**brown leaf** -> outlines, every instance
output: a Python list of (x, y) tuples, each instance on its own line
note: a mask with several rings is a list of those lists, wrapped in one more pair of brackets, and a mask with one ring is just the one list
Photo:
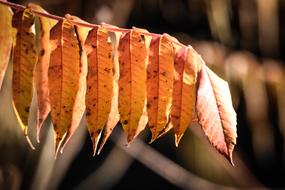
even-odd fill
[(0, 21), (0, 25), (2, 29), (0, 31), (0, 77), (0, 88), (1, 90), (3, 80), (5, 75), (6, 70), (10, 59), (10, 55), (13, 42), (12, 33), (12, 14), (13, 16), (12, 10), (8, 6), (0, 4), (0, 16), (1, 14)]
[(36, 42), (36, 38), (34, 24), (34, 16), (29, 9), (24, 9), (26, 10), (16, 12), (13, 17), (12, 22), (13, 27), (15, 28), (17, 32), (16, 36), (15, 43), (13, 50), (13, 79), (12, 83), (13, 99), (13, 105), (15, 113), (23, 131), (28, 141), (32, 148), (34, 148), (31, 143), (28, 137), (28, 124), (29, 112), (31, 104), (32, 99), (33, 87), (33, 73), (34, 67), (37, 61)]
[(179, 142), (183, 135), (185, 131), (189, 126), (191, 124), (194, 113), (195, 102), (196, 96), (196, 89), (197, 69), (197, 65), (195, 61), (195, 54), (191, 47), (183, 47), (176, 52), (174, 65), (175, 71), (174, 77), (173, 98), (172, 106), (171, 111), (171, 124), (173, 125), (175, 136), (175, 143), (178, 147)]
[(172, 100), (173, 79), (174, 77), (173, 73), (174, 67), (174, 50), (171, 39), (170, 40), (169, 36), (164, 34), (160, 37), (153, 37), (150, 45), (149, 62), (147, 66), (147, 108), (148, 116), (149, 120), (148, 125), (152, 133), (152, 137), (151, 142), (158, 138), (158, 137), (163, 131), (166, 127), (170, 120), (170, 111)]
[(199, 122), (202, 128), (209, 140), (219, 152), (227, 157), (233, 165), (232, 156), (232, 152), (236, 143), (236, 114), (233, 108), (229, 89), (228, 84), (211, 71), (205, 64), (202, 64), (200, 74), (199, 85), (197, 97), (197, 101), (196, 108)]
[[(80, 57), (80, 49), (77, 37), (75, 31), (74, 27), (68, 22), (65, 20), (61, 20), (51, 29), (50, 36), (51, 51), (50, 64), (48, 74), (49, 88), (50, 92), (51, 115), (54, 127), (56, 133), (55, 144), (56, 153), (58, 152), (59, 146), (63, 142), (66, 135), (75, 124), (77, 124), (78, 117), (80, 117), (80, 110), (76, 110), (74, 106), (75, 106), (80, 87), (80, 70), (81, 66)], [(78, 116), (75, 119), (74, 115)]]

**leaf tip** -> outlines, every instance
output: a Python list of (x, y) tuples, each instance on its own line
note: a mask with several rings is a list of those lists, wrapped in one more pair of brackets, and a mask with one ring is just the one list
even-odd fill
[(233, 161), (233, 155), (232, 157), (234, 146), (236, 145), (234, 143), (230, 143), (228, 146), (228, 153), (227, 158), (233, 167), (234, 166), (235, 166), (234, 162)]
[(40, 130), (37, 130), (36, 139), (37, 143), (40, 143)]
[(25, 136), (27, 141), (29, 145), (32, 150), (35, 150), (35, 148), (30, 139), (27, 135)]
[(28, 135), (28, 127), (25, 127), (24, 130), (24, 135), (28, 143), (28, 144), (32, 150), (35, 150), (35, 148)]
[(152, 139), (147, 143), (149, 144), (153, 143), (156, 139), (156, 137), (152, 137)]
[(175, 144), (177, 148), (178, 146), (180, 141), (183, 135), (184, 134), (175, 134)]
[(97, 136), (98, 135), (94, 136), (96, 135), (92, 136), (91, 137), (93, 148), (93, 157), (97, 156), (96, 155), (98, 144), (100, 139), (101, 133)]

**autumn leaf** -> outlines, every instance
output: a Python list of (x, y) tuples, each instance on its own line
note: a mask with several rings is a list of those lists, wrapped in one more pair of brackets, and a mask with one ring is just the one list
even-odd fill
[[(86, 88), (87, 66), (87, 56), (85, 51), (83, 47), (84, 47), (85, 41), (89, 32), (90, 28), (74, 25), (76, 34), (78, 38), (80, 51), (80, 57), (79, 72), (78, 81), (79, 85), (78, 89), (74, 103), (72, 117), (72, 121), (71, 125), (68, 129), (64, 142), (61, 149), (61, 153), (63, 153), (63, 151), (66, 145), (78, 127), (80, 123), (82, 117), (85, 111), (85, 100)], [(79, 18), (78, 17), (67, 14), (65, 17), (69, 23), (70, 22), (72, 25), (72, 21), (76, 21), (82, 23), (86, 21), (83, 21)]]
[(172, 100), (173, 83), (174, 77), (173, 73), (174, 67), (174, 49), (172, 43), (172, 41), (168, 35), (164, 34), (164, 35), (152, 38), (150, 46), (149, 58), (149, 62), (147, 66), (147, 104), (148, 122), (148, 126), (152, 133), (152, 137), (151, 142), (153, 142), (163, 131), (166, 127), (170, 120), (170, 111)]
[[(40, 131), (43, 124), (47, 117), (50, 112), (49, 92), (48, 83), (48, 72), (50, 57), (50, 50), (49, 37), (50, 37), (49, 33), (51, 29), (56, 23), (56, 21), (52, 19), (41, 16), (35, 18), (37, 22), (39, 26), (38, 41), (38, 46), (39, 52), (38, 57), (38, 61), (35, 67), (34, 74), (34, 87), (36, 90), (37, 106), (36, 127), (37, 133), (36, 137), (38, 143), (40, 140)], [(28, 6), (31, 10), (35, 10), (44, 13), (48, 13), (38, 5), (30, 3)]]
[(49, 88), (50, 92), (51, 116), (52, 120), (56, 134), (55, 141), (55, 145), (56, 153), (58, 152), (59, 146), (64, 140), (64, 138), (72, 126), (74, 121), (79, 118), (74, 118), (74, 116), (78, 110), (75, 110), (74, 107), (76, 103), (77, 94), (79, 90), (80, 82), (80, 49), (78, 41), (74, 27), (69, 22), (65, 20), (61, 20), (51, 29), (50, 34), (51, 53), (50, 60), (50, 64), (48, 74)]
[(29, 9), (24, 9), (26, 10), (16, 12), (13, 16), (12, 25), (17, 31), (16, 36), (15, 42), (13, 50), (13, 79), (12, 83), (13, 99), (13, 105), (15, 113), (22, 129), (30, 145), (34, 148), (30, 142), (28, 136), (28, 124), (29, 112), (32, 99), (33, 87), (33, 74), (34, 66), (37, 62), (36, 39), (34, 25), (34, 16)]
[(1, 90), (3, 80), (5, 75), (6, 70), (10, 59), (10, 55), (13, 42), (12, 33), (12, 16), (13, 14), (11, 9), (10, 8), (10, 7), (0, 4), (0, 16), (1, 14), (0, 21), (0, 25), (2, 29), (0, 31), (0, 77), (0, 88)]
[(191, 47), (183, 47), (177, 51), (175, 57), (174, 66), (175, 72), (174, 77), (173, 98), (171, 110), (171, 123), (173, 127), (175, 135), (175, 143), (178, 147), (179, 142), (183, 135), (185, 131), (189, 126), (191, 124), (194, 113), (196, 94), (197, 69), (197, 64), (195, 61), (195, 54)]
[[(113, 95), (112, 99), (111, 108), (108, 118), (101, 141), (100, 145), (99, 146), (98, 153), (99, 155), (104, 145), (108, 139), (116, 125), (118, 124), (120, 117), (118, 109), (118, 85), (119, 73), (118, 50), (119, 41), (121, 36), (121, 32), (114, 32), (112, 36), (111, 34), (111, 40), (113, 36), (113, 41), (115, 41), (112, 46), (113, 50), (112, 49), (113, 54), (112, 58), (113, 68)], [(115, 26), (104, 24), (101, 25), (111, 27), (115, 27)]]
[(119, 105), (120, 121), (126, 134), (128, 143), (130, 143), (145, 127), (148, 121), (146, 110), (147, 88), (146, 84), (147, 74), (146, 67), (147, 67), (150, 37), (144, 35), (140, 32), (147, 32), (147, 31), (134, 28), (132, 30), (123, 34), (120, 40), (119, 47), (118, 46), (119, 55), (120, 77), (118, 82), (119, 86)]
[(84, 46), (87, 54), (88, 62), (87, 84), (86, 99), (86, 118), (88, 130), (93, 144), (94, 156), (96, 153), (97, 145), (99, 141), (102, 131), (105, 126), (112, 107), (113, 85), (113, 73), (112, 50), (112, 44), (107, 30), (103, 26), (99, 26), (92, 29), (89, 33)]
[(196, 108), (197, 110), (198, 120), (203, 130), (210, 142), (219, 152), (227, 157), (233, 165), (232, 157), (232, 153), (236, 142), (237, 133), (236, 135), (236, 114), (232, 106), (231, 96), (227, 82), (226, 82), (220, 78), (215, 74), (204, 64), (202, 64), (200, 72), (199, 87), (198, 87)]

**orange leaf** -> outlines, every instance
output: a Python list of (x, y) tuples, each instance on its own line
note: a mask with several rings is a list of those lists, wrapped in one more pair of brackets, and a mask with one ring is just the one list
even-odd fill
[[(85, 111), (86, 106), (85, 105), (86, 86), (87, 68), (87, 56), (85, 51), (83, 47), (84, 47), (85, 41), (87, 37), (88, 33), (90, 29), (85, 27), (74, 25), (77, 36), (79, 42), (80, 52), (80, 59), (79, 72), (78, 81), (79, 85), (78, 89), (74, 103), (72, 117), (72, 122), (70, 127), (67, 132), (64, 142), (62, 145), (61, 152), (62, 154), (66, 145), (76, 130), (79, 126), (80, 122)], [(64, 17), (69, 21), (86, 22), (77, 17), (68, 14)]]
[(5, 75), (6, 70), (10, 59), (10, 55), (13, 41), (12, 34), (12, 16), (13, 14), (11, 9), (7, 6), (0, 4), (0, 16), (1, 14), (0, 21), (0, 25), (2, 29), (0, 31), (0, 77), (0, 88), (1, 90), (3, 80)]
[(118, 55), (119, 57), (118, 50), (119, 41), (121, 34), (121, 32), (114, 32), (113, 35), (115, 43), (113, 43), (113, 59), (112, 57), (113, 65), (113, 94), (111, 106), (111, 111), (110, 111), (106, 126), (105, 125), (104, 132), (98, 151), (98, 155), (100, 153), (104, 145), (108, 139), (112, 132), (115, 126), (118, 124), (120, 117), (118, 109), (118, 86), (119, 72), (119, 68)]
[(200, 75), (198, 92), (197, 97), (197, 101), (196, 108), (199, 122), (202, 128), (209, 140), (219, 152), (227, 157), (233, 165), (232, 156), (232, 152), (236, 143), (236, 114), (232, 106), (231, 96), (227, 82), (226, 82), (214, 74), (204, 63), (201, 68)]
[(86, 96), (86, 117), (88, 129), (91, 138), (93, 143), (93, 155), (95, 155), (97, 147), (102, 131), (105, 126), (109, 116), (111, 109), (112, 104), (113, 88), (113, 74), (112, 51), (112, 44), (107, 30), (102, 26), (94, 28), (90, 31), (86, 40), (85, 47), (88, 59), (87, 87)]
[(36, 42), (35, 30), (34, 25), (34, 15), (28, 9), (24, 9), (26, 10), (16, 12), (13, 17), (12, 25), (17, 31), (13, 53), (13, 79), (12, 83), (13, 99), (13, 105), (15, 113), (23, 131), (26, 137), (32, 148), (34, 148), (30, 142), (28, 136), (28, 124), (29, 112), (32, 99), (33, 87), (33, 73), (34, 67), (37, 61)]
[[(77, 110), (75, 110), (75, 107), (80, 87), (80, 70), (81, 66), (80, 57), (80, 49), (77, 37), (74, 28), (70, 23), (65, 20), (59, 22), (51, 29), (50, 36), (51, 52), (50, 61), (50, 65), (48, 73), (49, 89), (50, 93), (51, 115), (54, 127), (56, 133), (55, 144), (56, 153), (58, 152), (59, 146), (63, 142), (66, 135), (75, 124), (80, 114), (76, 114)], [(77, 117), (74, 117), (75, 114)]]
[(170, 120), (170, 111), (172, 100), (173, 79), (174, 61), (174, 50), (171, 39), (170, 40), (169, 36), (164, 34), (160, 37), (153, 37), (150, 44), (149, 63), (147, 66), (147, 108), (148, 116), (149, 120), (148, 125), (152, 133), (152, 137), (151, 142), (158, 138), (158, 137), (163, 131), (166, 127)]
[[(42, 17), (38, 17), (39, 28), (39, 32), (38, 37), (39, 35), (38, 46), (39, 52), (38, 57), (38, 61), (35, 67), (34, 74), (34, 85), (36, 90), (37, 106), (36, 126), (37, 134), (37, 141), (39, 142), (40, 131), (43, 124), (47, 117), (50, 112), (49, 92), (48, 83), (48, 72), (50, 57), (49, 33), (51, 28), (56, 24), (55, 20), (44, 17), (40, 16)], [(28, 6), (30, 8), (44, 13), (48, 13), (38, 5), (30, 3)]]
[(177, 147), (182, 136), (191, 123), (193, 118), (194, 112), (196, 93), (197, 66), (195, 59), (195, 54), (191, 47), (183, 47), (176, 52), (174, 65), (175, 71), (173, 97), (171, 112), (171, 124), (173, 125), (175, 136), (175, 143)]
[(147, 74), (146, 70), (148, 59), (149, 46), (150, 38), (141, 34), (140, 31), (147, 32), (135, 28), (130, 31), (123, 34), (120, 40), (118, 50), (119, 54), (120, 77), (118, 82), (119, 86), (119, 106), (120, 120), (126, 134), (128, 143), (130, 143), (145, 127), (148, 121), (146, 110), (146, 103), (147, 93), (146, 95), (147, 88), (146, 84)]

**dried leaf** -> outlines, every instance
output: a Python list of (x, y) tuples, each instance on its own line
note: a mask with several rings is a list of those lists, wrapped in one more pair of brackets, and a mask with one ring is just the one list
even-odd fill
[[(48, 72), (50, 57), (50, 47), (49, 40), (50, 36), (49, 33), (51, 29), (56, 23), (56, 21), (52, 19), (41, 16), (37, 20), (39, 24), (39, 33), (38, 46), (39, 52), (38, 57), (38, 61), (35, 67), (34, 74), (34, 88), (36, 89), (37, 107), (36, 125), (37, 135), (37, 142), (39, 142), (40, 132), (42, 126), (48, 116), (50, 112), (49, 92), (48, 83)], [(48, 13), (38, 5), (30, 3), (28, 6), (30, 9), (38, 11), (44, 13)]]
[(127, 136), (128, 143), (130, 143), (145, 127), (148, 121), (146, 110), (146, 101), (147, 95), (146, 93), (147, 89), (146, 84), (147, 74), (146, 70), (148, 59), (149, 45), (150, 39), (148, 36), (144, 36), (141, 32), (147, 32), (135, 28), (130, 31), (122, 35), (118, 48), (119, 54), (120, 77), (118, 82), (119, 86), (119, 105), (120, 121), (122, 125)]
[(80, 70), (81, 66), (80, 57), (80, 49), (78, 41), (74, 27), (70, 23), (65, 20), (61, 20), (51, 29), (50, 36), (51, 51), (50, 64), (48, 75), (49, 86), (50, 94), (51, 116), (56, 134), (55, 143), (55, 148), (57, 153), (59, 146), (64, 140), (64, 138), (72, 126), (78, 118), (74, 118), (74, 115), (79, 115), (75, 112), (81, 111), (75, 109), (76, 102), (80, 87)]
[(178, 147), (179, 142), (183, 135), (185, 131), (189, 126), (191, 124), (194, 113), (196, 94), (197, 65), (195, 61), (195, 55), (196, 55), (193, 51), (191, 47), (183, 47), (176, 52), (174, 65), (175, 71), (174, 83), (173, 92), (173, 99), (171, 111), (171, 124), (173, 125), (175, 136), (175, 143)]
[[(77, 34), (78, 39), (80, 47), (80, 55), (79, 76), (78, 80), (79, 84), (78, 91), (75, 100), (73, 109), (72, 120), (71, 126), (68, 129), (64, 142), (61, 149), (61, 153), (63, 153), (63, 151), (66, 145), (78, 127), (80, 123), (82, 117), (85, 111), (85, 103), (86, 87), (87, 67), (87, 56), (85, 51), (83, 47), (84, 47), (85, 41), (90, 30), (90, 28), (74, 25), (76, 34)], [(68, 14), (64, 17), (69, 21), (86, 22), (79, 18)]]
[(198, 87), (197, 101), (196, 108), (199, 122), (202, 128), (209, 140), (219, 152), (227, 157), (233, 165), (232, 157), (232, 153), (234, 146), (236, 143), (236, 114), (233, 108), (229, 88), (227, 82), (221, 79), (210, 70), (206, 65), (202, 65), (200, 73), (199, 88)]
[(174, 49), (171, 40), (168, 35), (163, 35), (160, 37), (153, 37), (150, 45), (149, 62), (147, 66), (147, 111), (149, 120), (148, 125), (152, 133), (152, 137), (151, 142), (153, 142), (163, 131), (166, 127), (170, 120), (170, 111), (172, 100), (173, 81), (174, 75), (173, 76), (174, 64)]
[(34, 67), (37, 61), (36, 43), (36, 39), (34, 25), (34, 16), (29, 9), (24, 9), (26, 10), (16, 12), (13, 17), (12, 21), (12, 25), (17, 31), (13, 53), (13, 79), (12, 83), (13, 99), (13, 106), (18, 120), (23, 131), (26, 137), (32, 148), (34, 148), (30, 142), (28, 136), (28, 124), (29, 112), (32, 99), (33, 87), (33, 73)]
[(2, 84), (5, 74), (10, 58), (10, 55), (13, 42), (12, 33), (12, 16), (13, 14), (11, 9), (7, 6), (0, 4), (0, 16), (1, 14), (0, 21), (0, 25), (2, 29), (0, 31), (0, 77), (0, 89), (1, 91)]
[[(121, 32), (114, 32), (113, 34), (113, 38), (116, 38), (112, 41), (116, 41), (113, 44), (113, 51), (112, 49), (113, 54), (112, 58), (113, 66), (113, 94), (111, 106), (111, 111), (110, 111), (106, 126), (105, 125), (104, 132), (100, 145), (99, 144), (98, 154), (100, 153), (104, 145), (108, 139), (116, 125), (118, 124), (120, 117), (118, 109), (118, 86), (119, 72), (119, 68), (118, 55), (119, 57), (118, 50), (119, 40), (121, 36)], [(103, 24), (104, 26), (107, 24)], [(108, 25), (109, 27), (111, 26), (109, 25)]]
[(102, 26), (98, 26), (100, 27), (93, 28), (89, 33), (85, 43), (85, 47), (88, 59), (87, 87), (86, 96), (86, 119), (89, 133), (93, 143), (94, 156), (95, 155), (97, 146), (103, 129), (105, 126), (109, 116), (111, 109), (112, 104), (113, 88), (113, 74), (112, 51), (112, 44), (107, 30)]

